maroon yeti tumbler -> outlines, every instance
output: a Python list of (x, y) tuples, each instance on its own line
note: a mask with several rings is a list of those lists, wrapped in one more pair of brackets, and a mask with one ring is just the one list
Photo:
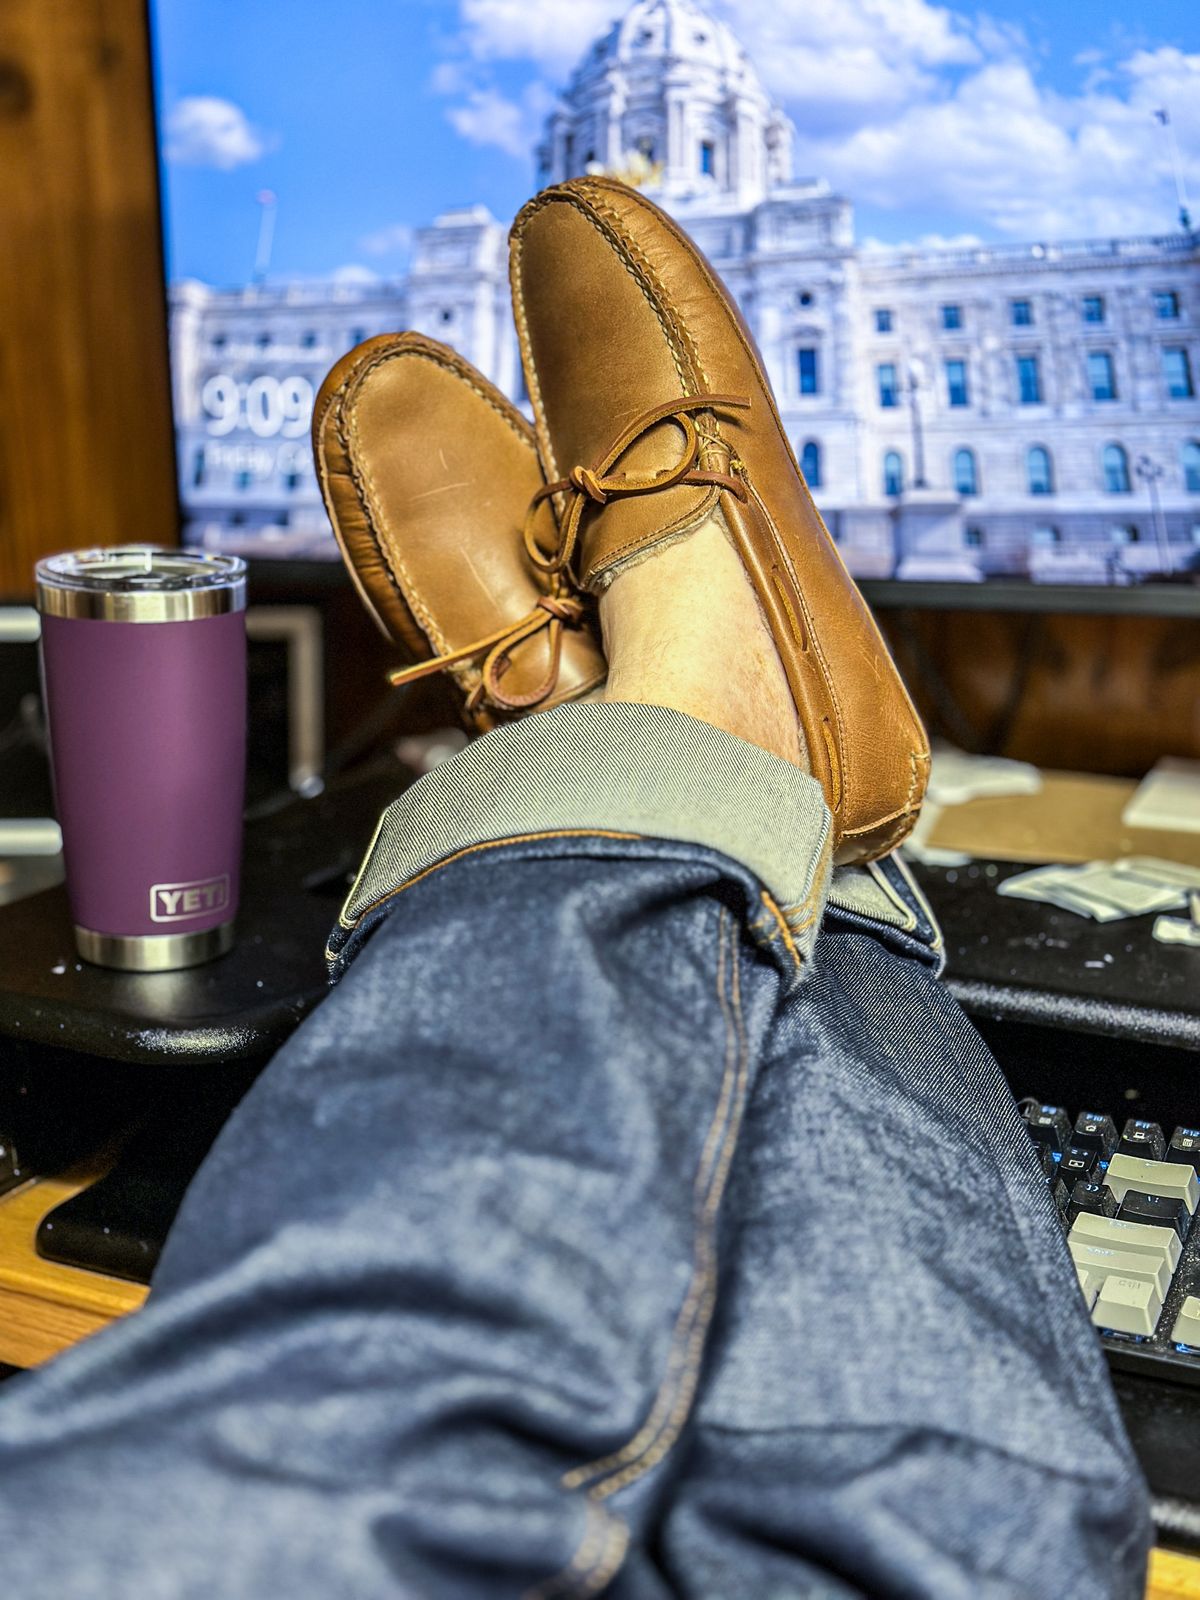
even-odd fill
[(37, 595), (42, 627), (42, 660), (57, 812), (63, 835), (67, 886), (80, 956), (99, 965), (139, 971), (167, 970), (196, 965), (231, 948), (239, 884), (246, 736), (245, 564), (235, 557), (132, 546), (65, 553), (37, 563)]

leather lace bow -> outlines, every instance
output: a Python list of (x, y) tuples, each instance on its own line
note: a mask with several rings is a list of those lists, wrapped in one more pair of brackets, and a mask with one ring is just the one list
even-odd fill
[[(577, 544), (583, 511), (588, 504), (603, 505), (613, 498), (653, 493), (683, 483), (717, 485), (745, 500), (746, 492), (742, 480), (730, 474), (707, 470), (696, 465), (702, 437), (690, 413), (707, 410), (750, 409), (749, 398), (723, 394), (703, 394), (674, 398), (647, 410), (627, 426), (593, 468), (575, 465), (565, 478), (547, 484), (535, 494), (526, 513), (523, 529), (524, 547), (533, 566), (546, 573), (559, 573), (568, 567)], [(619, 473), (612, 471), (622, 456), (652, 427), (665, 420), (674, 421), (684, 433), (684, 448), (675, 466), (652, 473)], [(533, 534), (537, 509), (545, 499), (561, 494), (569, 496), (560, 527), (559, 544), (554, 552), (544, 551)]]
[[(395, 686), (403, 685), (481, 655), (485, 655), (480, 681), (467, 697), (466, 708), (472, 712), (484, 697), (500, 709), (518, 711), (540, 703), (552, 693), (558, 678), (564, 627), (580, 627), (585, 613), (584, 602), (576, 596), (548, 595), (540, 598), (525, 617), (468, 646), (389, 673), (389, 681)], [(550, 649), (549, 666), (542, 682), (524, 695), (506, 694), (501, 685), (501, 679), (510, 666), (512, 650), (522, 642), (533, 637), (543, 629), (547, 631)]]

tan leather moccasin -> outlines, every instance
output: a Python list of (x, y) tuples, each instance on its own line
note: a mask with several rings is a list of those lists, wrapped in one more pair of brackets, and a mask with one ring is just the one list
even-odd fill
[[(506, 398), (452, 350), (420, 335), (408, 332), (369, 339), (341, 359), (327, 376), (313, 410), (313, 448), (322, 495), (346, 565), (370, 615), (411, 664), (390, 674), (396, 685), (444, 669), (462, 694), (464, 720), (478, 732), (532, 710), (578, 698), (605, 678), (606, 666), (586, 603), (559, 571), (537, 570), (526, 557), (521, 519), (543, 484), (532, 428)], [(549, 506), (539, 536), (549, 541), (556, 536)]]
[(928, 773), (928, 740), (878, 631), (812, 501), (780, 420), (753, 338), (717, 274), (676, 224), (642, 195), (615, 180), (588, 177), (545, 190), (525, 206), (512, 226), (510, 268), (517, 327), (547, 483), (561, 510), (558, 539), (549, 544), (535, 508), (525, 527), (531, 559), (549, 573), (573, 568), (583, 589), (599, 593), (619, 571), (719, 511), (753, 583), (785, 668), (811, 762), (833, 812), (838, 862), (862, 861), (884, 854), (901, 841), (916, 820)]

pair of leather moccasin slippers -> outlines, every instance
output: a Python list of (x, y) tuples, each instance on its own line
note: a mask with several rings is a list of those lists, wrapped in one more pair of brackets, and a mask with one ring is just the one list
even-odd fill
[(812, 767), (832, 809), (838, 862), (864, 861), (891, 851), (915, 822), (929, 770), (927, 738), (869, 612), (841, 560), (799, 472), (752, 339), (720, 278), (673, 221), (644, 197), (614, 180), (587, 177), (545, 190), (523, 208), (512, 228), (510, 272), (519, 345), (537, 431), (487, 380), (448, 348), (413, 332), (371, 338), (335, 365), (318, 396), (312, 428), (319, 481), (342, 553), (369, 612), (413, 664), (393, 675), (394, 682), (444, 669), (462, 692), (464, 717), (476, 729), (579, 697), (603, 682), (605, 668), (592, 599), (627, 564), (719, 512), (757, 594), (784, 666)]

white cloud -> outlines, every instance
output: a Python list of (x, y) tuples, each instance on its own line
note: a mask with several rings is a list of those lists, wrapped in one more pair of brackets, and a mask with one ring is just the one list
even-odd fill
[(383, 227), (365, 235), (359, 242), (360, 248), (369, 255), (380, 256), (396, 253), (406, 253), (411, 246), (413, 235), (412, 227), (405, 224), (394, 224)]
[(478, 60), (528, 60), (559, 75), (574, 65), (581, 54), (626, 8), (627, 0), (460, 0), (461, 42), (469, 54)]
[(470, 90), (464, 102), (449, 108), (447, 115), (451, 124), (459, 134), (474, 144), (495, 146), (518, 159), (528, 153), (529, 143), (520, 106), (495, 89)]
[(1166, 100), (1178, 107), (1177, 128), (1181, 150), (1190, 150), (1193, 173), (1200, 178), (1200, 57), (1162, 50), (1139, 53), (1120, 66), (1126, 94), (1090, 90), (1077, 97), (1054, 96), (1039, 85), (1027, 63), (1009, 60), (984, 66), (964, 77), (949, 93), (907, 106), (892, 119), (864, 124), (847, 135), (808, 143), (804, 160), (854, 198), (891, 210), (937, 210), (987, 224), (1004, 235), (1030, 238), (1168, 231), (1174, 207), (1169, 155), (1152, 109)]
[[(948, 243), (974, 239), (979, 231), (1026, 239), (1167, 231), (1173, 222), (1174, 200), (1169, 151), (1152, 111), (1169, 105), (1189, 187), (1200, 205), (1200, 56), (1169, 47), (1078, 52), (1079, 86), (1070, 93), (1048, 87), (1041, 57), (1018, 26), (934, 0), (709, 0), (711, 10), (730, 24), (765, 80), (797, 123), (796, 162), (799, 172), (827, 177), (852, 199), (886, 211), (937, 216)], [(446, 115), (461, 136), (526, 160), (540, 133), (542, 118), (585, 49), (626, 7), (620, 0), (458, 0), (459, 32), (448, 57), (435, 72), (433, 88), (451, 101)], [(520, 92), (500, 90), (495, 63), (527, 62), (531, 75)]]
[(176, 164), (212, 167), (226, 171), (256, 161), (267, 151), (268, 141), (250, 122), (242, 109), (230, 101), (215, 96), (190, 96), (179, 100), (168, 114), (166, 121), (167, 139), (165, 153), (168, 160)]
[(360, 263), (347, 263), (336, 268), (330, 275), (330, 281), (336, 284), (369, 286), (380, 281), (379, 274), (372, 269)]
[(527, 86), (519, 100), (512, 99), (492, 87), (475, 88), (468, 91), (465, 100), (448, 108), (447, 118), (458, 133), (474, 144), (495, 147), (518, 159), (527, 160), (539, 136), (544, 118), (554, 97), (545, 85), (537, 81)]

